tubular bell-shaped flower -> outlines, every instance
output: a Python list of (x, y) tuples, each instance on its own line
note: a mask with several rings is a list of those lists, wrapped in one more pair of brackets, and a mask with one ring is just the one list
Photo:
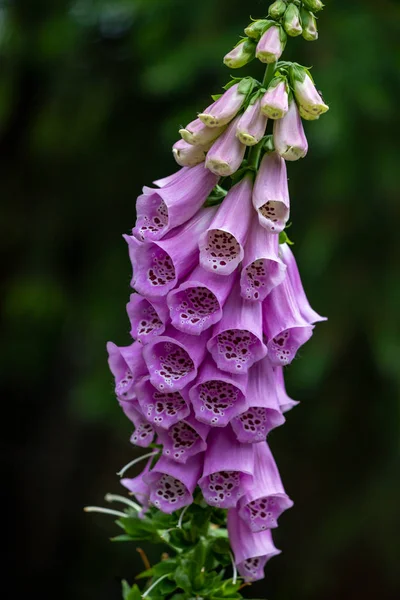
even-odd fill
[(257, 443), (265, 441), (266, 437), (271, 430), (283, 424), (286, 421), (282, 414), (276, 389), (275, 374), (271, 365), (267, 357), (254, 365), (250, 370), (246, 395), (248, 408), (243, 413), (232, 419), (231, 424), (238, 440), (242, 443)]
[(232, 418), (244, 411), (247, 406), (246, 399), (247, 375), (237, 375), (224, 373), (216, 367), (215, 363), (211, 358), (207, 358), (203, 365), (195, 384), (190, 390), (189, 395), (194, 408), (197, 420), (214, 427), (226, 427)]
[(263, 344), (262, 325), (262, 308), (261, 303), (245, 300), (240, 295), (240, 287), (238, 283), (226, 303), (222, 319), (214, 328), (207, 347), (218, 367), (223, 370), (231, 373), (242, 374), (247, 373), (252, 365), (266, 356), (268, 348)]
[(173, 146), (173, 155), (177, 164), (183, 167), (193, 167), (205, 161), (206, 155), (210, 147), (210, 144), (204, 145), (197, 145), (195, 146), (187, 143), (185, 140), (181, 139), (176, 142)]
[(167, 181), (160, 189), (149, 188), (145, 187), (142, 194), (137, 200), (136, 208), (137, 214), (137, 221), (132, 233), (140, 240), (157, 241), (164, 237), (170, 230), (183, 224), (193, 217), (202, 206), (210, 193), (218, 182), (218, 177), (205, 168), (204, 163), (191, 168), (183, 168), (168, 181), (169, 177), (160, 182)]
[(267, 562), (273, 557), (281, 553), (274, 545), (272, 538), (271, 530), (267, 530), (256, 533), (252, 532), (245, 522), (239, 516), (237, 509), (233, 508), (228, 512), (228, 533), (236, 564), (239, 572), (246, 582), (253, 582), (264, 578), (264, 569)]
[(205, 453), (203, 475), (198, 482), (206, 501), (209, 505), (221, 508), (231, 508), (236, 506), (239, 500), (245, 493), (253, 481), (254, 459), (254, 451), (252, 445), (239, 444), (231, 428), (228, 426), (224, 428), (214, 428), (210, 431), (207, 442), (207, 449)]
[(198, 266), (179, 287), (168, 294), (167, 301), (173, 326), (179, 330), (194, 335), (198, 335), (219, 321), (222, 316), (222, 310), (226, 300), (232, 289), (235, 278), (235, 273), (225, 277), (209, 272)]
[(176, 461), (182, 463), (186, 463), (189, 458), (203, 452), (207, 447), (206, 440), (211, 427), (199, 422), (191, 412), (187, 417), (181, 420), (166, 431), (162, 430), (158, 431), (158, 441), (163, 445), (163, 455)]
[(293, 506), (293, 502), (287, 495), (285, 491), (274, 459), (267, 443), (263, 442), (254, 446), (255, 459), (254, 468), (254, 479), (251, 487), (239, 501), (239, 514), (253, 532), (257, 532), (278, 527), (277, 520), (282, 513)]
[(238, 43), (229, 53), (225, 55), (224, 60), (224, 64), (229, 68), (235, 69), (240, 68), (252, 61), (255, 57), (256, 44), (254, 40), (246, 38)]
[(238, 123), (240, 122), (240, 117), (237, 117), (229, 126), (225, 132), (216, 140), (207, 154), (206, 163), (206, 167), (214, 174), (222, 176), (229, 176), (235, 173), (239, 168), (244, 158), (246, 147), (236, 136)]
[(131, 325), (131, 329), (130, 333), (133, 339), (137, 339), (144, 344), (153, 337), (164, 333), (166, 324), (169, 318), (168, 309), (165, 301), (152, 299), (154, 300), (147, 299), (139, 294), (135, 293), (130, 295), (130, 300), (127, 306), (127, 311)]
[(155, 431), (153, 427), (144, 416), (136, 399), (129, 401), (118, 401), (125, 415), (134, 425), (135, 429), (130, 438), (130, 442), (135, 445), (140, 447), (147, 448), (153, 441), (155, 435)]
[(251, 230), (246, 244), (240, 281), (242, 297), (247, 300), (256, 301), (260, 301), (264, 300), (271, 290), (282, 282), (286, 275), (286, 266), (279, 256), (279, 236), (268, 231), (260, 225), (256, 212), (253, 217)]
[(215, 102), (202, 113), (197, 116), (206, 126), (213, 128), (216, 127), (221, 127), (228, 124), (237, 114), (242, 106), (246, 96), (246, 94), (241, 91), (239, 84), (236, 84), (231, 87)]
[(165, 513), (169, 514), (185, 506), (190, 505), (193, 501), (193, 494), (202, 471), (203, 463), (203, 455), (199, 454), (192, 457), (184, 464), (172, 460), (164, 457), (161, 457), (155, 466), (149, 473), (144, 476), (144, 481), (149, 485), (150, 491), (150, 499), (151, 503)]
[[(159, 188), (162, 188), (175, 183), (178, 180), (186, 173), (190, 171), (191, 167), (182, 167), (181, 169), (169, 176), (154, 181), (153, 184)], [(143, 193), (149, 193), (149, 194), (153, 192), (152, 188), (147, 188), (145, 185)]]
[(278, 366), (283, 366), (291, 363), (300, 347), (308, 341), (312, 335), (313, 331), (313, 327), (309, 322), (305, 320), (300, 311), (289, 277), (285, 277), (287, 278), (278, 286), (272, 290), (263, 303), (263, 329), (268, 341), (268, 357), (272, 364)]
[(261, 99), (257, 99), (256, 101), (250, 104), (237, 123), (236, 135), (240, 142), (246, 146), (252, 146), (258, 144), (265, 134), (267, 123), (267, 117), (261, 111)]
[(206, 351), (206, 342), (209, 336), (206, 331), (199, 336), (193, 336), (186, 334), (169, 327), (164, 335), (152, 340), (144, 347), (143, 354), (150, 376), (151, 383), (160, 391), (179, 391), (196, 378), (198, 369), (204, 358)]
[(306, 295), (301, 280), (300, 275), (294, 255), (288, 244), (282, 244), (281, 247), (282, 259), (287, 268), (287, 274), (300, 312), (302, 316), (308, 323), (313, 324), (328, 320), (320, 315), (311, 307)]
[(244, 257), (244, 248), (248, 235), (253, 211), (251, 203), (252, 185), (252, 176), (246, 176), (231, 189), (219, 208), (215, 217), (207, 229), (200, 237), (199, 242), (201, 266), (208, 271), (217, 273), (221, 275), (230, 275), (237, 267)]
[(272, 119), (281, 119), (287, 114), (289, 106), (288, 101), (288, 87), (286, 79), (281, 77), (277, 77), (272, 80), (266, 92), (261, 100), (261, 110), (263, 114)]
[(286, 43), (287, 36), (283, 29), (277, 25), (273, 25), (266, 30), (258, 43), (256, 51), (256, 56), (261, 62), (269, 64), (278, 61), (284, 50)]
[(150, 490), (148, 484), (144, 481), (143, 477), (149, 473), (150, 467), (152, 462), (152, 458), (150, 458), (142, 472), (137, 476), (133, 478), (125, 478), (121, 479), (120, 483), (124, 486), (137, 501), (141, 503), (142, 507), (142, 511), (139, 513), (139, 517), (143, 517), (149, 506), (150, 500)]
[(144, 416), (152, 425), (161, 429), (168, 429), (182, 419), (188, 416), (190, 412), (189, 398), (186, 390), (174, 391), (159, 391), (151, 384), (149, 375), (141, 379), (135, 387), (135, 390), (139, 404)]
[(284, 368), (276, 365), (273, 369), (275, 378), (276, 392), (278, 398), (280, 409), (282, 413), (286, 413), (295, 407), (300, 403), (294, 400), (288, 396), (285, 385), (284, 376)]
[(289, 195), (287, 173), (285, 161), (276, 153), (264, 154), (256, 179), (253, 192), (253, 205), (257, 212), (260, 225), (272, 233), (275, 234), (282, 232), (285, 227), (290, 215), (290, 199)]
[(307, 70), (296, 65), (291, 65), (291, 80), (297, 102), (303, 109), (307, 113), (311, 113), (311, 120), (323, 114), (329, 110), (329, 108), (324, 102), (321, 96), (318, 92)]
[(293, 98), (289, 104), (289, 109), (287, 114), (281, 119), (275, 120), (273, 133), (276, 152), (287, 161), (294, 161), (305, 157), (308, 151), (308, 143), (304, 131), (302, 123), (295, 100)]
[(180, 129), (179, 132), (183, 140), (190, 145), (199, 146), (206, 146), (215, 141), (226, 129), (226, 125), (219, 127), (209, 127), (203, 123), (200, 119), (197, 118), (186, 126), (186, 128)]
[(119, 347), (112, 342), (107, 342), (107, 350), (109, 357), (108, 362), (110, 370), (115, 379), (115, 393), (118, 398), (122, 400), (131, 400), (135, 398), (134, 386), (138, 378), (146, 374), (147, 370), (142, 354), (143, 347), (140, 342), (135, 342), (127, 347)]
[(134, 236), (124, 236), (129, 246), (130, 257), (133, 269), (133, 278), (131, 284), (134, 289), (144, 296), (149, 297), (155, 297), (166, 296), (169, 291), (175, 287), (178, 281), (194, 268), (198, 261), (199, 252), (198, 247), (199, 236), (208, 228), (211, 223), (216, 211), (215, 206), (210, 208), (200, 209), (193, 218), (163, 239), (159, 241), (141, 243)]

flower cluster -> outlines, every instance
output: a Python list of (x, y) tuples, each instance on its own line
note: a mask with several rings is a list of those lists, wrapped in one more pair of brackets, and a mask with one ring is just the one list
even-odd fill
[[(232, 80), (221, 95), (192, 122), (180, 131), (181, 139), (173, 146), (173, 155), (182, 169), (144, 189), (137, 201), (137, 221), (131, 235), (125, 236), (133, 269), (132, 294), (127, 307), (133, 341), (127, 348), (108, 343), (109, 364), (115, 379), (115, 392), (120, 405), (135, 427), (130, 441), (137, 446), (158, 448), (139, 477), (121, 480), (145, 509), (151, 504), (167, 514), (191, 505), (197, 485), (208, 505), (228, 510), (228, 532), (238, 571), (247, 582), (262, 578), (266, 560), (279, 553), (272, 541), (271, 530), (277, 526), (280, 515), (293, 504), (285, 491), (267, 440), (268, 433), (285, 422), (284, 414), (297, 403), (286, 394), (283, 369), (292, 362), (301, 346), (311, 338), (315, 324), (323, 319), (311, 307), (304, 292), (297, 265), (284, 230), (291, 214), (286, 163), (304, 157), (309, 150), (301, 119), (314, 120), (328, 110), (307, 69), (295, 63), (279, 62), (288, 35), (302, 35), (307, 39), (316, 39), (315, 18), (310, 9), (318, 10), (319, 0), (308, 0), (301, 3), (275, 2), (270, 8), (268, 19), (253, 22), (245, 31), (248, 37), (225, 57), (225, 63), (235, 69), (255, 57), (269, 65), (263, 83), (248, 77)], [(269, 120), (273, 121), (271, 136), (266, 134)]]

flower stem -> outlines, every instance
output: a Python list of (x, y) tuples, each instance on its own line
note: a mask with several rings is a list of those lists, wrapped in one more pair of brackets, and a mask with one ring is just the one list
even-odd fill
[(273, 62), (275, 63), (268, 64), (268, 65), (265, 72), (262, 84), (263, 88), (267, 88), (273, 77), (276, 69), (277, 63), (278, 62)]

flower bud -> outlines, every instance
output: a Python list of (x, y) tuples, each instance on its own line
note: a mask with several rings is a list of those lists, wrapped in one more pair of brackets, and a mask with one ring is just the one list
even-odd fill
[(267, 30), (262, 36), (257, 46), (256, 52), (256, 56), (261, 62), (269, 64), (273, 63), (279, 60), (284, 50), (287, 39), (286, 34), (280, 26), (274, 25)]
[(279, 20), (285, 13), (287, 6), (285, 1), (283, 0), (276, 0), (269, 8), (268, 12), (270, 17), (276, 20)]
[(248, 37), (258, 41), (267, 28), (271, 25), (271, 22), (265, 19), (257, 20), (250, 23), (248, 27), (244, 30), (245, 33)]
[(250, 104), (238, 121), (236, 137), (246, 146), (254, 146), (260, 141), (265, 134), (267, 123), (267, 118), (261, 111), (261, 100), (259, 99), (252, 104)]
[(301, 19), (303, 28), (302, 37), (307, 41), (314, 41), (318, 39), (318, 35), (317, 24), (314, 14), (310, 12), (303, 8), (301, 10)]
[(186, 166), (191, 167), (195, 166), (205, 160), (206, 154), (210, 146), (194, 146), (189, 144), (183, 140), (180, 140), (174, 144), (173, 149), (173, 154), (176, 161), (182, 167)]
[(303, 0), (303, 4), (305, 8), (313, 12), (317, 12), (323, 9), (324, 8), (324, 4), (319, 0)]
[(309, 113), (315, 117), (318, 117), (329, 110), (329, 108), (324, 102), (317, 90), (307, 70), (296, 65), (292, 65), (290, 72), (291, 83), (297, 102), (303, 109), (305, 114)]
[(272, 80), (266, 92), (261, 101), (261, 110), (263, 114), (272, 119), (281, 119), (288, 111), (288, 86), (286, 78), (278, 77)]
[(283, 23), (284, 28), (287, 34), (294, 37), (298, 36), (302, 34), (302, 28), (300, 20), (300, 15), (298, 7), (294, 4), (290, 4), (287, 9), (284, 16)]
[(178, 130), (183, 140), (189, 144), (197, 146), (202, 145), (206, 145), (213, 142), (222, 134), (226, 127), (208, 127), (198, 119), (197, 119), (187, 125), (185, 129)]
[(215, 102), (202, 113), (198, 115), (198, 118), (207, 126), (212, 128), (226, 125), (237, 115), (245, 99), (247, 92), (243, 89), (245, 80), (242, 80), (241, 82), (232, 86)]
[(246, 65), (254, 59), (255, 57), (256, 41), (246, 38), (240, 41), (238, 45), (230, 52), (224, 57), (224, 64), (229, 68), (235, 69), (240, 68)]
[(299, 113), (294, 98), (289, 104), (288, 113), (281, 119), (274, 121), (274, 141), (276, 152), (283, 158), (288, 161), (294, 161), (306, 156), (308, 149), (308, 145)]
[(246, 147), (236, 137), (236, 130), (239, 116), (220, 137), (214, 144), (207, 155), (206, 167), (216, 175), (227, 176), (231, 175), (238, 170), (244, 158)]

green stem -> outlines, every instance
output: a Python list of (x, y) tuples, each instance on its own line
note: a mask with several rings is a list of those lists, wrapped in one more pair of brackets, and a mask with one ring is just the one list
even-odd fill
[(262, 84), (262, 86), (266, 89), (273, 78), (276, 68), (277, 62), (273, 62), (275, 63), (268, 64), (268, 65), (265, 72), (264, 77)]

